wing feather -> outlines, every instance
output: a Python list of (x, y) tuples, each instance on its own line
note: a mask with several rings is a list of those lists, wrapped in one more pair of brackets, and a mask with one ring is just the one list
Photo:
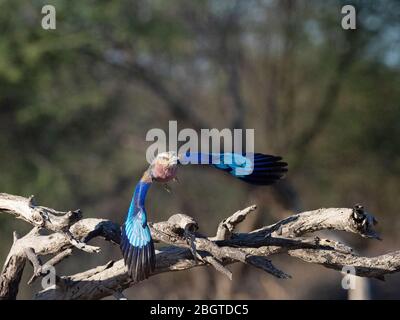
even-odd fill
[(127, 219), (122, 229), (122, 234), (120, 247), (122, 251), (125, 263), (128, 269), (128, 273), (134, 282), (138, 282), (148, 278), (155, 268), (155, 253), (153, 241), (151, 237), (150, 229), (147, 224), (143, 225), (140, 213), (133, 216), (128, 215)]
[[(247, 183), (258, 185), (270, 185), (282, 178), (288, 170), (286, 162), (282, 161), (282, 157), (260, 153), (248, 154), (226, 153), (217, 154), (191, 153), (187, 153), (181, 157), (185, 160), (181, 163), (199, 163), (200, 159), (204, 161), (200, 164), (208, 164), (213, 166), (218, 169), (228, 173), (233, 176)], [(208, 163), (204, 163), (208, 158), (209, 162)], [(214, 162), (217, 158), (218, 163)]]

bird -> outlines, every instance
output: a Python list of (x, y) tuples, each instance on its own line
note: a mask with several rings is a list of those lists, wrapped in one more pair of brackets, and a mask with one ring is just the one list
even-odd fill
[(154, 244), (151, 235), (150, 229), (147, 222), (147, 213), (145, 207), (145, 202), (148, 191), (153, 182), (166, 183), (176, 178), (178, 165), (184, 165), (193, 163), (203, 165), (210, 165), (226, 173), (247, 183), (255, 185), (270, 185), (282, 178), (287, 171), (288, 164), (282, 160), (282, 157), (259, 153), (248, 154), (232, 153), (198, 153), (188, 152), (178, 155), (172, 151), (168, 151), (159, 153), (144, 172), (140, 180), (136, 185), (126, 217), (125, 221), (121, 229), (121, 239), (120, 246), (127, 271), (129, 276), (133, 282), (139, 282), (145, 280), (154, 272), (156, 264), (156, 258)]

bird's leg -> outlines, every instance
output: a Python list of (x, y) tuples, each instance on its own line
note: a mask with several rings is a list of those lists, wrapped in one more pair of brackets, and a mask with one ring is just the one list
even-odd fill
[(164, 189), (169, 193), (171, 193), (171, 189), (169, 185), (165, 183), (164, 185)]
[[(171, 193), (172, 190), (170, 186), (166, 183), (164, 185), (164, 189), (169, 193)], [(174, 182), (179, 182), (177, 177), (175, 177), (171, 180)]]

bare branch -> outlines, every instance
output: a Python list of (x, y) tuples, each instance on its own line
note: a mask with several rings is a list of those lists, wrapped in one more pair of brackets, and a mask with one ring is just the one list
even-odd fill
[(22, 255), (21, 255), (18, 249), (18, 235), (14, 231), (13, 236), (14, 241), (8, 256), (7, 257), (1, 273), (0, 280), (0, 299), (5, 300), (10, 300), (16, 299), (20, 282), (25, 264), (26, 258)]
[(232, 233), (236, 226), (238, 224), (244, 220), (250, 212), (254, 211), (256, 208), (255, 204), (251, 206), (246, 208), (242, 210), (240, 210), (236, 212), (231, 216), (221, 222), (218, 227), (217, 234), (215, 238), (215, 240), (225, 240), (230, 238)]
[(79, 209), (73, 211), (63, 212), (48, 208), (36, 205), (33, 196), (26, 198), (4, 193), (0, 193), (0, 211), (10, 213), (16, 216), (17, 218), (25, 220), (35, 226), (42, 227), (52, 231), (60, 231), (65, 230), (80, 219), (81, 219), (82, 215)]
[[(353, 266), (358, 276), (383, 279), (384, 275), (400, 271), (400, 251), (394, 252), (371, 258), (356, 255), (351, 248), (336, 241), (307, 235), (313, 232), (323, 230), (339, 230), (357, 234), (366, 238), (380, 239), (374, 228), (377, 220), (360, 206), (352, 208), (336, 208), (320, 209), (296, 214), (269, 226), (246, 233), (233, 233), (235, 226), (243, 220), (249, 212), (254, 211), (255, 205), (239, 211), (220, 223), (216, 237), (207, 237), (198, 232), (198, 223), (189, 216), (181, 214), (172, 215), (167, 221), (149, 224), (154, 241), (170, 244), (156, 251), (156, 267), (154, 274), (191, 269), (200, 266), (210, 265), (230, 279), (234, 276), (226, 265), (239, 262), (259, 268), (279, 278), (287, 279), (291, 277), (273, 265), (269, 257), (278, 254), (285, 254), (309, 263), (318, 264), (331, 269), (340, 270), (345, 266)], [(91, 218), (77, 221), (66, 230), (62, 229), (49, 235), (43, 233), (43, 228), (37, 227), (37, 222), (32, 217), (32, 211), (26, 209), (25, 205), (19, 207), (9, 199), (13, 199), (18, 203), (25, 203), (26, 198), (5, 196), (8, 202), (6, 212), (21, 216), (20, 210), (24, 211), (24, 219), (36, 227), (21, 239), (16, 236), (0, 278), (0, 297), (4, 299), (14, 299), (18, 291), (18, 287), (26, 260), (30, 260), (34, 267), (34, 274), (31, 282), (36, 278), (43, 275), (40, 256), (50, 254), (54, 255), (46, 264), (55, 265), (72, 253), (71, 237), (90, 248), (86, 242), (95, 237), (101, 237), (113, 243), (120, 243), (120, 226), (108, 220)], [(36, 293), (36, 299), (98, 299), (113, 295), (122, 300), (122, 290), (134, 285), (129, 278), (122, 259), (70, 276), (59, 276), (55, 286)]]

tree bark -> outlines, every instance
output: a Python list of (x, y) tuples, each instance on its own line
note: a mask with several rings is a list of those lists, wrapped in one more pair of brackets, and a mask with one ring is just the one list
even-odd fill
[[(364, 257), (356, 255), (351, 248), (339, 242), (310, 235), (313, 232), (323, 230), (338, 230), (357, 234), (365, 238), (381, 239), (374, 229), (377, 220), (358, 205), (353, 208), (326, 208), (295, 214), (273, 224), (247, 233), (234, 233), (235, 227), (257, 208), (253, 205), (237, 212), (220, 222), (215, 237), (206, 237), (199, 232), (197, 222), (189, 216), (182, 214), (173, 215), (166, 221), (155, 223), (149, 223), (154, 241), (169, 244), (156, 251), (156, 268), (152, 275), (210, 265), (230, 279), (234, 276), (228, 268), (229, 264), (240, 262), (261, 269), (277, 278), (288, 279), (289, 275), (272, 264), (268, 257), (278, 254), (285, 254), (304, 261), (340, 271), (345, 267), (353, 267), (357, 276), (383, 279), (384, 275), (400, 271), (400, 250), (375, 257)], [(0, 211), (8, 213), (26, 221), (34, 226), (28, 234), (21, 238), (14, 234), (14, 241), (0, 276), (0, 299), (16, 299), (21, 277), (27, 260), (34, 266), (34, 273), (29, 283), (47, 274), (48, 266), (54, 266), (70, 256), (73, 248), (93, 253), (100, 253), (100, 248), (87, 244), (93, 237), (100, 237), (118, 245), (120, 240), (120, 226), (110, 220), (93, 218), (83, 219), (80, 210), (61, 212), (48, 208), (37, 206), (31, 199), (7, 194), (0, 194)], [(129, 279), (122, 259), (69, 276), (57, 276), (55, 284), (36, 293), (35, 299), (99, 299), (112, 295), (119, 299), (124, 296), (121, 291), (136, 284)], [(44, 255), (52, 255), (44, 265), (39, 258)]]

